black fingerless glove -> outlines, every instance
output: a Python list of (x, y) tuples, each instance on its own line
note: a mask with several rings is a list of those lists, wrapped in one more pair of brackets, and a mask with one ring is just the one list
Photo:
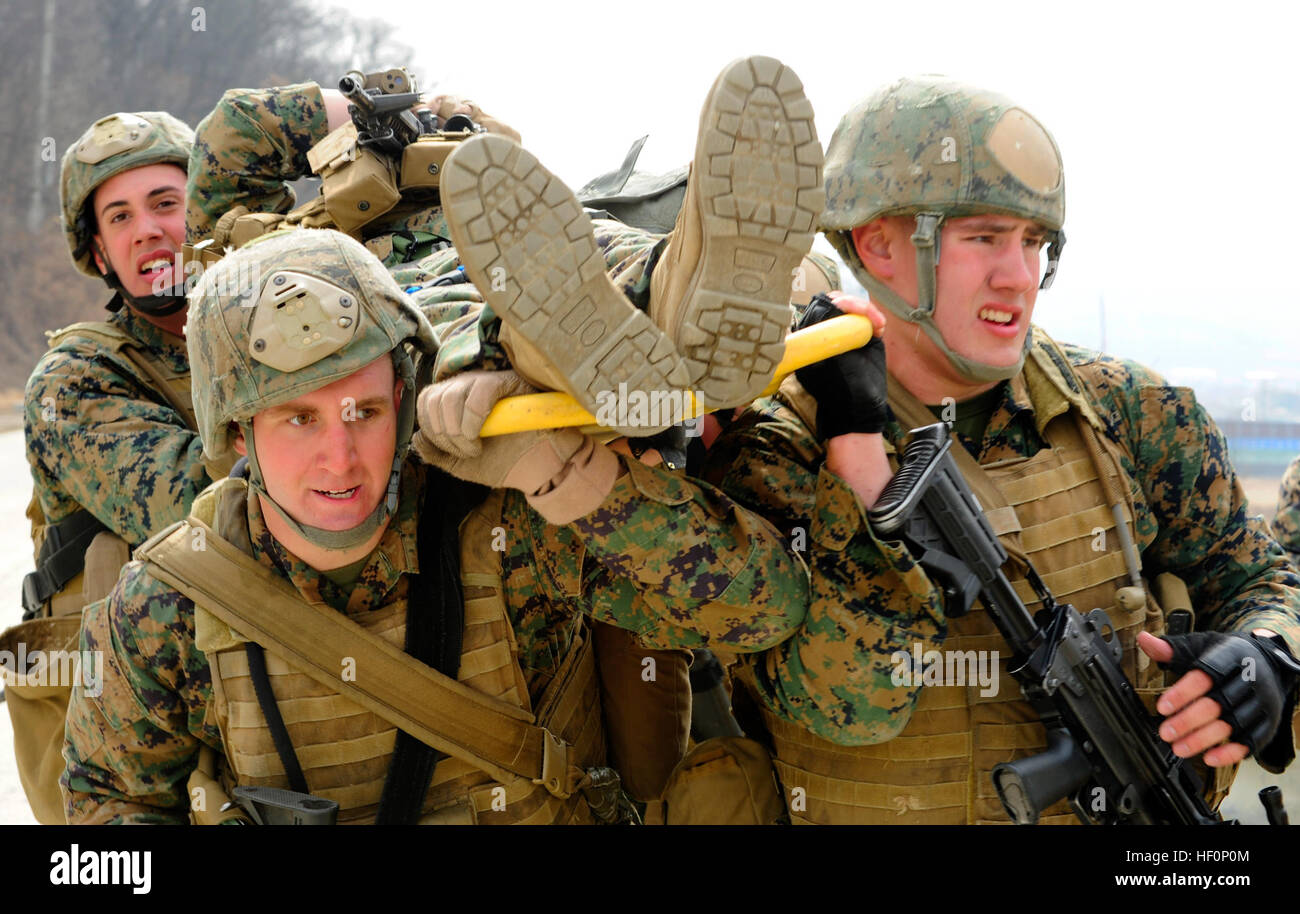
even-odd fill
[[(795, 371), (798, 381), (818, 403), (816, 422), (820, 438), (824, 440), (840, 435), (854, 433), (881, 433), (892, 416), (887, 400), (887, 379), (885, 346), (879, 336), (873, 335), (872, 339), (863, 347), (806, 366)], [(795, 329), (801, 329), (844, 314), (823, 293), (812, 298)]]
[(1196, 632), (1188, 634), (1168, 636), (1163, 639), (1174, 648), (1172, 661), (1159, 666), (1180, 674), (1192, 669), (1203, 670), (1214, 683), (1208, 695), (1221, 707), (1220, 717), (1232, 727), (1231, 740), (1246, 745), (1265, 769), (1278, 773), (1295, 757), (1290, 732), (1290, 719), (1295, 710), (1297, 682), (1300, 678), (1300, 665), (1285, 648), (1269, 638), (1249, 635), (1208, 632)]

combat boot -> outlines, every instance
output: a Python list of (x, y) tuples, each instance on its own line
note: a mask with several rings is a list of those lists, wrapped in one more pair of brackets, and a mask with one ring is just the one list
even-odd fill
[(751, 57), (733, 62), (718, 76), (703, 106), (696, 148), (681, 212), (666, 250), (654, 266), (650, 281), (650, 316), (668, 334), (687, 361), (692, 385), (702, 391), (709, 409), (745, 405), (762, 391), (782, 358), (791, 320), (790, 299), (804, 255), (810, 250), (825, 197), (822, 176), (823, 155), (814, 127), (813, 110), (795, 73), (773, 58)]
[[(466, 273), (502, 321), (500, 340), (517, 373), (541, 388), (567, 391), (586, 409), (599, 416), (603, 404), (627, 391), (670, 393), (690, 390), (690, 375), (671, 341), (611, 283), (590, 220), (572, 191), (528, 152), (503, 136), (480, 135), (462, 143), (449, 157), (440, 180), (441, 199), (452, 239)], [(641, 436), (657, 433), (686, 416), (662, 415), (670, 410), (653, 410), (628, 424), (604, 423), (624, 435)]]

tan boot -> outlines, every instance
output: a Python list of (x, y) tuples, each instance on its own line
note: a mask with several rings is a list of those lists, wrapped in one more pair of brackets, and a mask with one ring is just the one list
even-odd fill
[(692, 385), (702, 390), (709, 409), (745, 405), (761, 392), (782, 357), (791, 318), (791, 285), (801, 261), (811, 246), (824, 202), (821, 149), (815, 130), (812, 107), (797, 76), (774, 58), (752, 57), (733, 62), (721, 72), (704, 104), (694, 159), (683, 205), (672, 238), (650, 277), (650, 313), (657, 326), (667, 331), (690, 368)]
[[(688, 391), (691, 377), (671, 341), (610, 282), (590, 221), (572, 191), (525, 150), (503, 136), (480, 135), (462, 143), (448, 159), (439, 183), (443, 208), (457, 252), (468, 276), (511, 333), (506, 336), (526, 343), (530, 364), (520, 369), (528, 378), (564, 380), (563, 388), (595, 415), (619, 393)], [(684, 417), (662, 416), (669, 410), (654, 410), (631, 425), (609, 425), (625, 435), (642, 436), (656, 433)]]

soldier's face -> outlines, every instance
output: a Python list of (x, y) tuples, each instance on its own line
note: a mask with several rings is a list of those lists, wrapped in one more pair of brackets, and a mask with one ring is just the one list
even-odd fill
[[(1027, 335), (1041, 277), (1040, 268), (1045, 232), (1041, 226), (1029, 220), (1004, 215), (986, 214), (945, 220), (942, 224), (934, 321), (949, 346), (958, 354), (986, 364), (1005, 366), (1017, 363)], [(893, 276), (885, 281), (909, 302), (916, 303), (918, 296), (915, 250), (910, 238), (915, 222), (910, 219), (883, 220), (892, 226), (888, 233)], [(951, 373), (946, 357), (925, 335), (895, 332), (891, 343), (915, 345), (915, 355), (932, 363), (939, 374)]]
[(126, 290), (134, 296), (146, 296), (173, 285), (174, 259), (185, 239), (185, 171), (175, 164), (159, 163), (129, 170), (114, 176), (95, 189), (91, 202), (97, 225), (93, 249), (95, 263), (102, 272), (115, 271)]
[[(268, 494), (298, 523), (334, 531), (349, 530), (364, 521), (385, 495), (395, 451), (398, 410), (402, 385), (387, 354), (350, 375), (282, 405), (264, 410), (252, 418), (258, 461)], [(271, 512), (266, 517), (272, 534), (300, 557), (306, 557), (275, 526), (280, 517)], [(246, 451), (241, 437), (234, 445), (241, 454)]]

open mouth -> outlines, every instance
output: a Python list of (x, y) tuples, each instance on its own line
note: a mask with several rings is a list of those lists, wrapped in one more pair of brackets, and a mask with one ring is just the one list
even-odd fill
[(342, 501), (351, 499), (355, 496), (360, 487), (358, 486), (347, 489), (331, 490), (326, 490), (314, 489), (314, 493), (331, 500)]
[(171, 267), (172, 262), (168, 259), (161, 258), (148, 261), (140, 267), (139, 272), (142, 276), (152, 277), (160, 274)]
[(1009, 339), (1015, 337), (1020, 331), (1020, 320), (1023, 312), (1016, 308), (1001, 307), (990, 305), (980, 309), (978, 316), (982, 327), (995, 336)]
[(984, 307), (979, 313), (980, 319), (997, 325), (1008, 326), (1015, 322), (1015, 316), (1011, 311), (1006, 311), (991, 307)]

